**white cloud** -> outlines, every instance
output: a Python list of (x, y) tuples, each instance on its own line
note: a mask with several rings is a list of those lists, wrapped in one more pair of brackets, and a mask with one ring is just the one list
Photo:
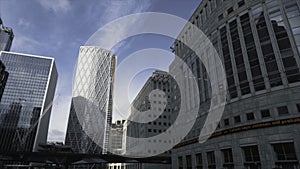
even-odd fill
[(58, 129), (52, 129), (54, 130), (50, 130), (48, 134), (48, 140), (46, 141), (53, 142), (64, 142), (64, 139), (65, 135), (64, 131), (56, 130)]
[(62, 12), (66, 12), (70, 10), (71, 4), (70, 6), (70, 1), (68, 0), (40, 0), (36, 1), (39, 2), (41, 6), (48, 10), (51, 10), (55, 12), (55, 13)]
[[(66, 74), (61, 74), (60, 77), (58, 81), (57, 88), (55, 93), (54, 104), (52, 108), (51, 117), (49, 126), (48, 141), (64, 141), (67, 125), (70, 108), (71, 99), (71, 95), (61, 95), (61, 93), (70, 93), (72, 92), (67, 92), (67, 90), (71, 90), (71, 86), (66, 76), (69, 76)], [(58, 130), (64, 133), (62, 136), (56, 136), (52, 131), (54, 130)]]
[(28, 28), (32, 25), (30, 23), (23, 18), (20, 18), (18, 21), (17, 25), (23, 28)]
[[(103, 13), (104, 15), (100, 18), (101, 22), (99, 24), (103, 26), (103, 22), (105, 24), (114, 20), (120, 17), (135, 13), (139, 13), (147, 11), (150, 7), (151, 6), (151, 2), (146, 0), (139, 1), (133, 0), (117, 0), (113, 1), (104, 1), (103, 7), (101, 8), (105, 9)], [(109, 27), (109, 29), (106, 34), (101, 35), (100, 41), (101, 40), (102, 40), (107, 44), (114, 44), (113, 40), (117, 39), (121, 39), (118, 37), (123, 37), (129, 31), (132, 29), (132, 25), (137, 21), (133, 20), (129, 23), (124, 24), (120, 24), (117, 26), (113, 27)], [(121, 47), (128, 47), (130, 46), (130, 42), (126, 43), (122, 42), (118, 44), (113, 48), (113, 52), (117, 52)], [(113, 38), (110, 36), (114, 36)]]
[(42, 46), (42, 45), (44, 45), (39, 42), (33, 39), (26, 37), (27, 36), (17, 35), (19, 36), (15, 36), (13, 41), (12, 50), (13, 51), (19, 51), (17, 52), (23, 51), (25, 50), (31, 52), (29, 51), (34, 51), (34, 49), (35, 49)]

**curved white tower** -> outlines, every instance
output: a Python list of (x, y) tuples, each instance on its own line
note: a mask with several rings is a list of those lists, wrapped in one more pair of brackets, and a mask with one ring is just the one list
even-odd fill
[(80, 48), (78, 61), (73, 89), (73, 95), (67, 131), (66, 142), (67, 145), (71, 145), (74, 151), (80, 153), (106, 153), (107, 151), (109, 128), (112, 118), (112, 106), (113, 88), (116, 60), (116, 56), (112, 54), (107, 50), (92, 46), (81, 46)]

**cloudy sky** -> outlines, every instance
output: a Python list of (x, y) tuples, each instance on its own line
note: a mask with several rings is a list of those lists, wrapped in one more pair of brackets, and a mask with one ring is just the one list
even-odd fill
[[(73, 76), (78, 55), (78, 50), (80, 46), (84, 45), (91, 35), (104, 25), (122, 16), (135, 13), (146, 12), (161, 12), (175, 15), (187, 19), (191, 16), (196, 7), (200, 4), (201, 0), (100, 0), (0, 0), (0, 14), (5, 26), (12, 27), (15, 35), (11, 51), (55, 57), (59, 76), (54, 105), (52, 112), (48, 137), (48, 141), (64, 141), (65, 134), (69, 112), (72, 89)], [(167, 51), (175, 39), (154, 35), (143, 35), (127, 39), (113, 50), (118, 57), (118, 64), (126, 57), (134, 52), (147, 48), (159, 48)], [(153, 70), (147, 69), (146, 71), (139, 73), (129, 86), (129, 95), (132, 99), (136, 94)], [(122, 26), (115, 31), (124, 30)], [(120, 118), (115, 115), (114, 119)]]

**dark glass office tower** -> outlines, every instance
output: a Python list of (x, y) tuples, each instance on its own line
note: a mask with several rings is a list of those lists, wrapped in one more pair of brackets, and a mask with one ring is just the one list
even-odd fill
[(5, 70), (5, 66), (0, 60), (0, 103), (1, 101), (4, 90), (7, 80), (8, 76), (8, 72), (6, 71)]
[(82, 46), (80, 48), (75, 80), (73, 88), (73, 95), (70, 112), (65, 143), (68, 145), (72, 146), (74, 152), (80, 153), (97, 154), (106, 153), (109, 139), (109, 126), (111, 125), (112, 107), (113, 87), (115, 72), (116, 60), (116, 56), (105, 50), (97, 47), (89, 46)]
[(10, 51), (10, 50), (14, 36), (12, 29), (8, 27), (3, 26), (3, 23), (0, 17), (0, 51)]
[(53, 58), (31, 55), (10, 52), (0, 51), (0, 59), (6, 67), (6, 70), (9, 75), (5, 86), (0, 106), (0, 153), (24, 151), (37, 151), (37, 148), (40, 143), (46, 143), (47, 138), (50, 115), (58, 76), (54, 60)]

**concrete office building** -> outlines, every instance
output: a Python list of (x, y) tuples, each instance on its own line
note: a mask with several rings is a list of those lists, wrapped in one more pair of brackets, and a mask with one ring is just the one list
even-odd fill
[[(138, 123), (130, 121), (126, 121), (124, 129), (124, 133), (131, 137), (138, 138), (145, 138), (154, 136), (164, 132), (170, 127), (176, 118), (176, 110), (174, 111), (171, 103), (173, 97), (170, 88), (173, 84), (174, 80), (167, 72), (161, 71), (155, 71), (152, 75), (147, 81), (132, 103), (132, 107), (136, 109), (141, 112), (144, 112), (150, 109), (155, 111), (162, 112), (157, 118), (156, 115), (147, 113), (148, 116), (154, 116), (155, 120), (147, 123)], [(162, 164), (126, 164), (127, 168), (149, 169), (153, 168), (162, 169), (168, 169), (172, 167), (170, 165)], [(128, 142), (128, 140), (124, 140), (125, 148), (125, 152), (134, 147), (138, 143), (134, 142)], [(155, 153), (157, 147), (146, 147), (142, 150), (141, 154), (146, 153)], [(148, 96), (152, 91), (158, 89), (164, 92), (164, 94), (158, 94), (152, 93), (152, 96)], [(170, 150), (158, 156), (163, 156), (170, 157)], [(161, 142), (168, 141), (170, 140), (151, 140), (154, 142)]]
[[(296, 169), (300, 168), (299, 162), (300, 158), (300, 78), (299, 70), (300, 66), (300, 0), (203, 0), (192, 16), (189, 21), (198, 27), (208, 36), (218, 53), (223, 63), (226, 74), (228, 89), (227, 101), (223, 116), (214, 134), (205, 143), (199, 143), (198, 138), (210, 106), (211, 90), (209, 78), (204, 66), (191, 50), (182, 43), (192, 39), (191, 28), (185, 26), (173, 46), (174, 52), (186, 62), (198, 78), (200, 102), (200, 108), (196, 123), (187, 136), (172, 151), (172, 169), (184, 169), (221, 168), (232, 169), (273, 169), (277, 168), (288, 169)], [(170, 65), (170, 72), (176, 72), (181, 71), (179, 62), (175, 62)]]
[(10, 52), (1, 51), (0, 56), (0, 60), (6, 66), (5, 70), (9, 75), (6, 82), (0, 105), (0, 152), (5, 153), (22, 151), (25, 152), (37, 151), (39, 144), (45, 144), (47, 140), (48, 130), (51, 111), (58, 76), (54, 60), (54, 58)]
[(11, 28), (7, 27), (4, 26), (1, 17), (0, 19), (0, 51), (10, 51), (10, 50), (14, 36), (13, 32)]
[[(124, 128), (124, 124), (126, 120), (118, 120), (114, 123), (112, 123), (110, 130), (109, 141), (109, 145), (108, 147), (109, 153), (120, 155), (122, 155), (124, 151), (123, 143), (124, 133), (123, 134)], [(108, 169), (124, 169), (124, 167), (128, 164), (122, 163), (111, 163), (107, 164), (107, 166)]]
[[(98, 47), (90, 46), (82, 46), (80, 48), (74, 85), (73, 88), (73, 94), (65, 143), (66, 145), (70, 145), (75, 153), (97, 154), (106, 154), (109, 141), (109, 130), (111, 125), (112, 111), (113, 86), (114, 82), (116, 62), (116, 56), (105, 50)], [(88, 166), (75, 166), (78, 168), (84, 168), (88, 167), (93, 168), (100, 166), (94, 165)]]
[(110, 132), (109, 137), (109, 144), (108, 149), (110, 153), (117, 154), (122, 154), (123, 149), (123, 126), (125, 122), (125, 120), (117, 120), (116, 122), (111, 124)]

